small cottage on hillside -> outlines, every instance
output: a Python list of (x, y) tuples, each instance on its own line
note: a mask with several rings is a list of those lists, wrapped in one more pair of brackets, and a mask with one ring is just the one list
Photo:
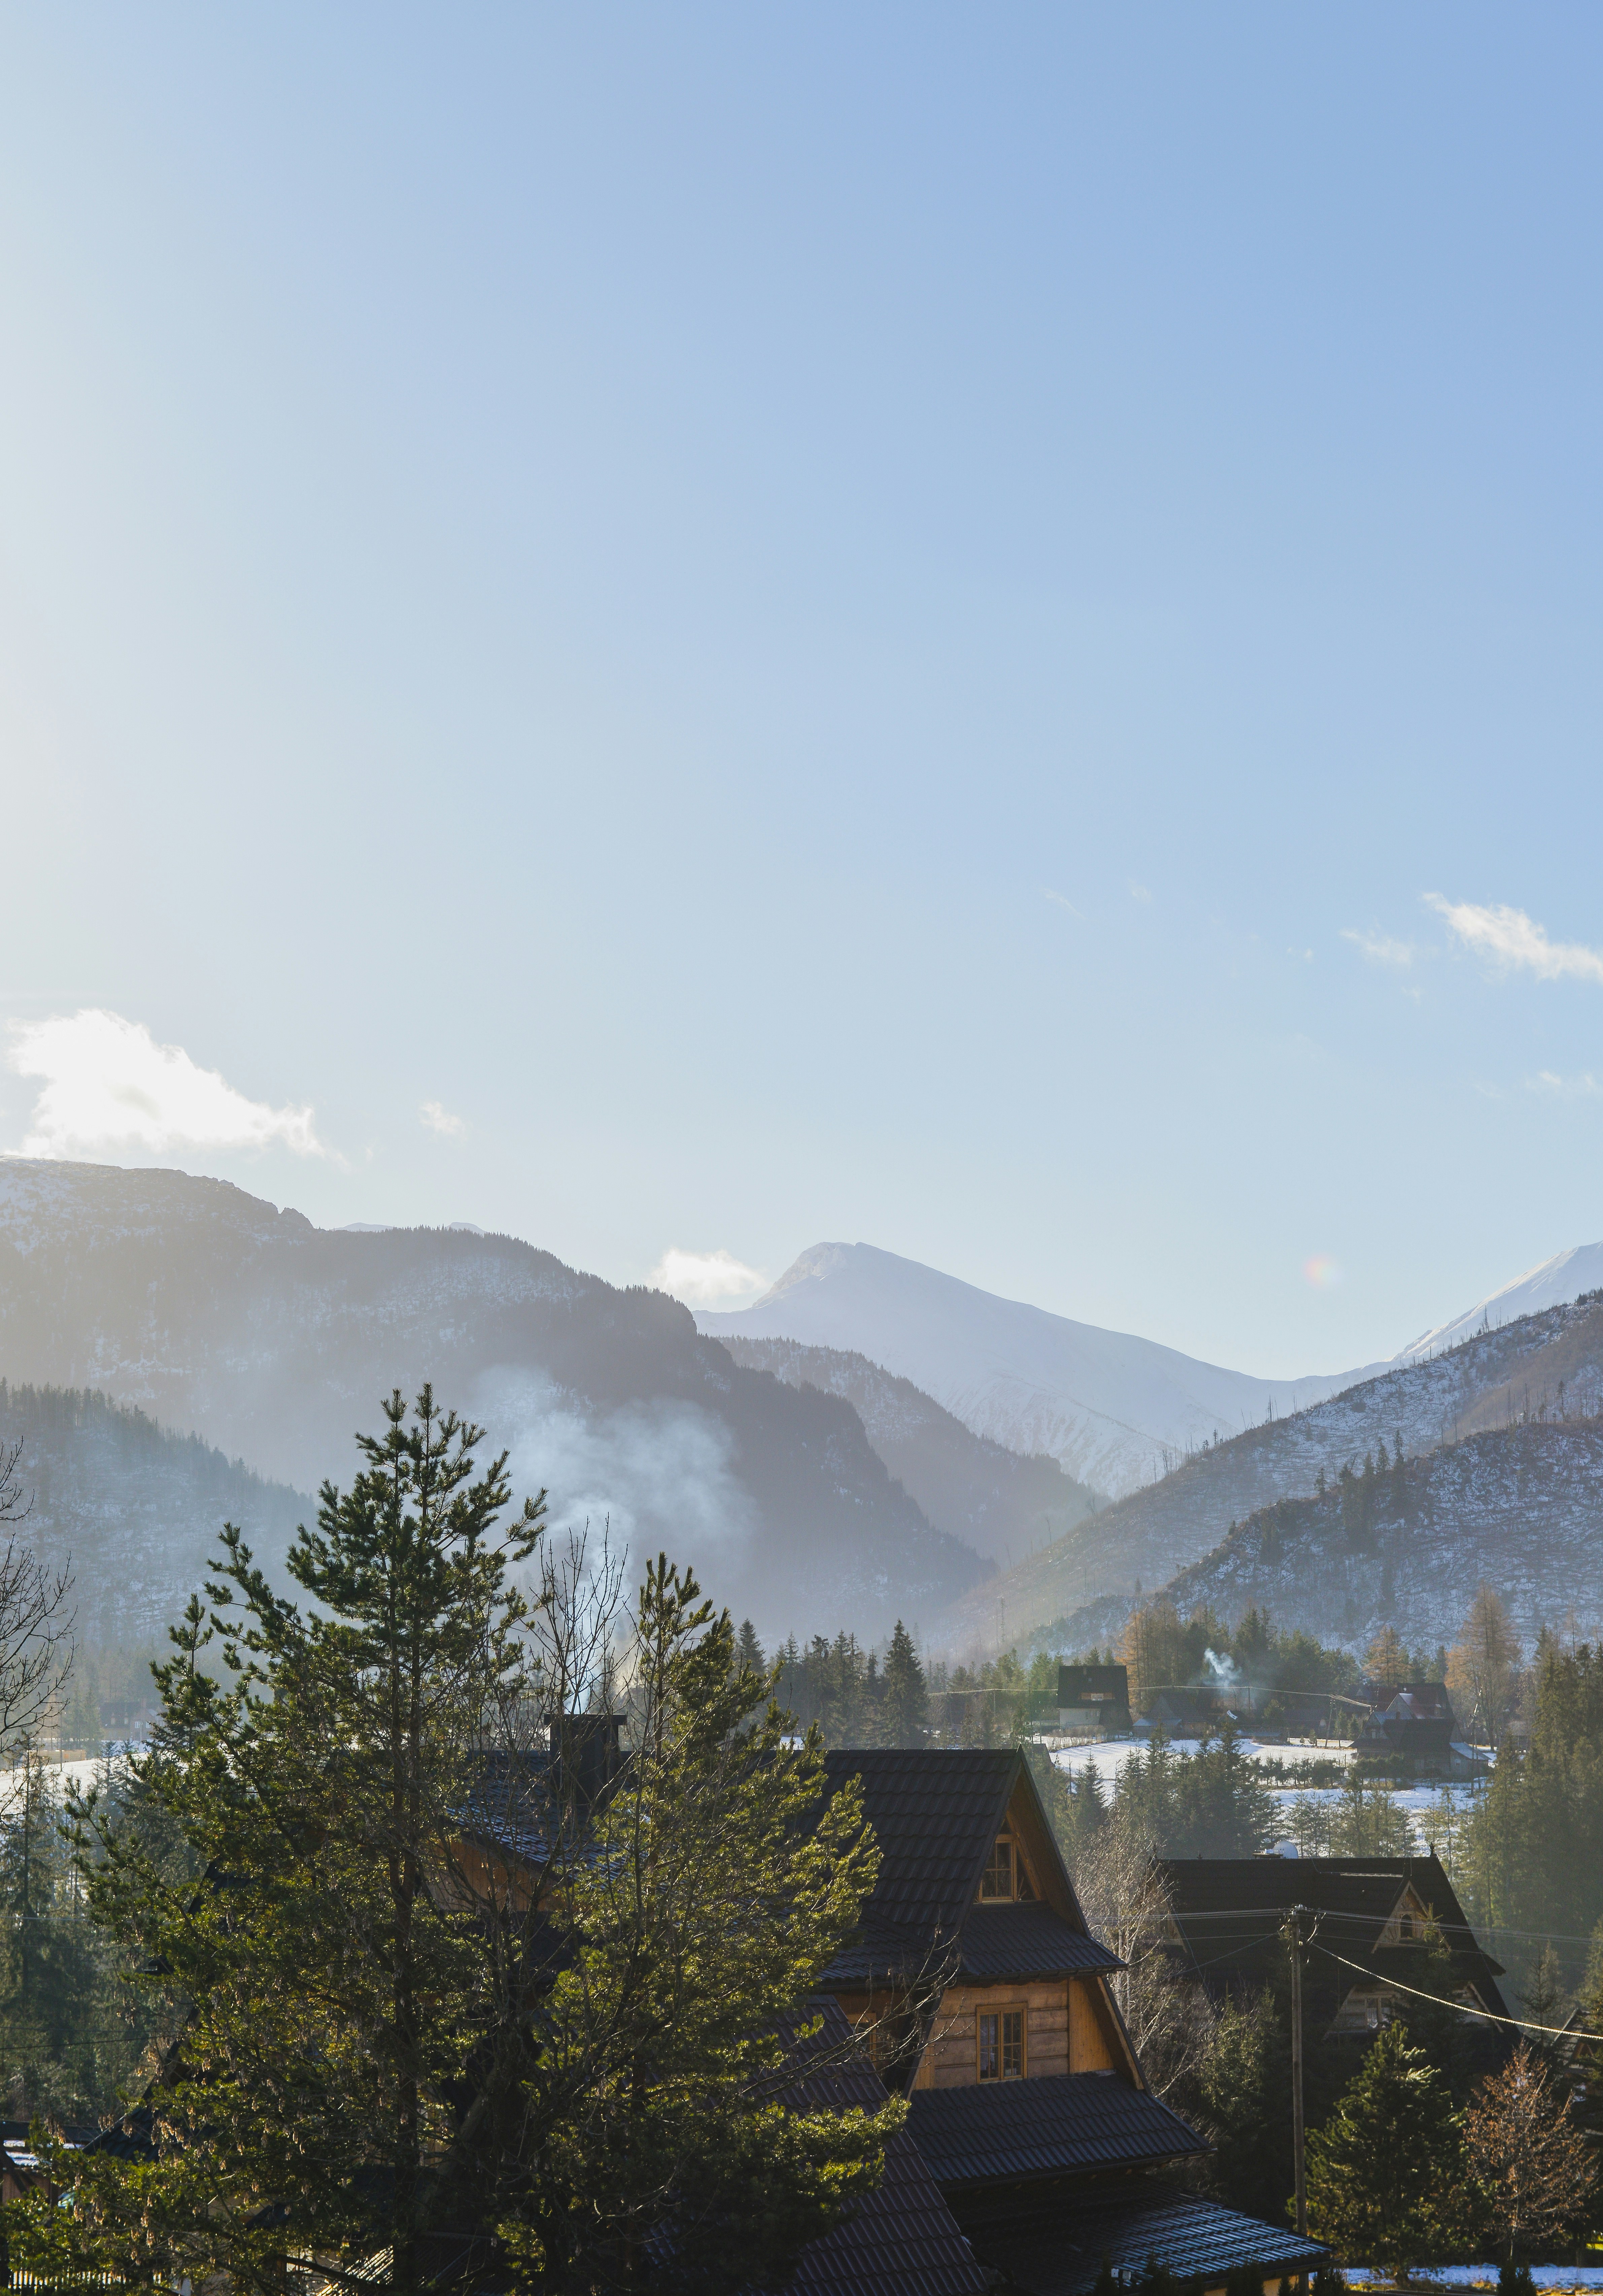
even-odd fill
[(883, 1863), (856, 1937), (822, 1979), (844, 2014), (858, 2029), (883, 2080), (909, 2097), (908, 2132), (978, 2260), (1033, 2296), (1084, 2296), (1107, 2263), (1137, 2276), (1153, 2256), (1172, 2273), (1222, 2291), (1227, 2274), (1254, 2265), (1272, 2294), (1326, 2253), (1287, 2228), (1239, 2216), (1165, 2180), (1163, 2174), (1206, 2152), (1206, 2143), (1148, 2087), (1108, 1983), (1119, 1959), (1091, 1934), (1024, 1757), (1015, 1750), (846, 1750), (827, 1756), (831, 1783), (859, 1777)]
[(1449, 1694), (1444, 1684), (1421, 1682), (1381, 1689), (1377, 1705), (1362, 1727), (1355, 1743), (1361, 1755), (1402, 1755), (1418, 1770), (1444, 1775), (1452, 1767), (1456, 1722)]

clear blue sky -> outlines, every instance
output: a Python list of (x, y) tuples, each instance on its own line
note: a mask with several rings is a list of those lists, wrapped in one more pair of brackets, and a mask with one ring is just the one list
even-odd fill
[(512, 1229), (616, 1280), (642, 1279), (671, 1245), (774, 1272), (819, 1238), (867, 1239), (1011, 1295), (1261, 1371), (1332, 1369), (1390, 1349), (1551, 1250), (1603, 1234), (1603, 903), (1599, 816), (1603, 16), (1583, 7), (1016, 7), (53, 6), (0, 12), (0, 730), (6, 791), (0, 1142), (217, 1171), (324, 1222), (465, 1218)]

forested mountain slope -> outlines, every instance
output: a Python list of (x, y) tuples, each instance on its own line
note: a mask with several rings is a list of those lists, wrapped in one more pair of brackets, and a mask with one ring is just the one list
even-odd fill
[(925, 1619), (989, 1570), (971, 1548), (936, 1529), (886, 1472), (849, 1404), (735, 1365), (677, 1303), (659, 1293), (615, 1288), (513, 1238), (443, 1230), (325, 1231), (225, 1184), (170, 1172), (11, 1160), (0, 1165), (0, 1370), (14, 1380), (102, 1388), (304, 1489), (354, 1471), (353, 1431), (376, 1425), (380, 1397), (432, 1378), (438, 1395), (486, 1422), (495, 1445), (510, 1447), (520, 1489), (549, 1485), (554, 1521), (610, 1519), (615, 1535), (683, 1558), (719, 1596), (776, 1630), (853, 1618), (866, 1638), (889, 1628), (896, 1614)]
[(961, 1421), (907, 1380), (896, 1377), (859, 1353), (808, 1346), (787, 1340), (731, 1337), (722, 1342), (734, 1361), (752, 1369), (769, 1371), (790, 1386), (808, 1385), (842, 1398), (855, 1408), (877, 1454), (934, 1524), (1000, 1562), (1010, 1563), (1047, 1544), (1108, 1502), (1066, 1473), (1055, 1459), (1042, 1453), (1027, 1457), (970, 1431)]
[(78, 1639), (94, 1649), (162, 1644), (166, 1626), (176, 1620), (191, 1591), (200, 1587), (224, 1521), (235, 1522), (269, 1568), (280, 1562), (298, 1522), (310, 1518), (311, 1500), (282, 1484), (268, 1482), (192, 1436), (175, 1436), (137, 1408), (116, 1404), (99, 1392), (14, 1385), (0, 1379), (0, 1447), (20, 1443), (15, 1479), (28, 1514), (8, 1530), (53, 1565), (70, 1562)]
[(1382, 1438), (1412, 1459), (1465, 1436), (1523, 1419), (1592, 1419), (1603, 1409), (1603, 1300), (1595, 1294), (1476, 1334), (1446, 1354), (1393, 1369), (1287, 1419), (1271, 1422), (1198, 1452), (1159, 1481), (1119, 1500), (1059, 1543), (996, 1578), (979, 1598), (961, 1600), (941, 1625), (955, 1642), (993, 1636), (998, 1602), (1005, 1603), (1008, 1636), (1029, 1638), (1104, 1595), (1128, 1599), (1140, 1585), (1149, 1593), (1200, 1561), (1224, 1539), (1230, 1527), (1280, 1499), (1304, 1497), (1374, 1451)]
[(1594, 1639), (1603, 1628), (1603, 1419), (1533, 1423), (1477, 1432), (1374, 1478), (1367, 1512), (1352, 1487), (1328, 1485), (1324, 1495), (1278, 1503), (1241, 1522), (1211, 1554), (1176, 1578), (1167, 1590), (1183, 1614), (1203, 1602), (1233, 1622), (1249, 1604), (1266, 1605), (1276, 1620), (1359, 1649), (1387, 1621), (1412, 1648), (1451, 1644), (1460, 1629), (1476, 1586), (1484, 1578), (1503, 1595), (1521, 1633), (1532, 1641), (1541, 1625), (1558, 1626), (1570, 1615), (1580, 1636)]

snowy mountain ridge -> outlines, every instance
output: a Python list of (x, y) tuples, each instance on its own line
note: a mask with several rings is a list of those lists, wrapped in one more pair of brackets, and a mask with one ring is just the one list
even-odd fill
[(765, 1296), (745, 1310), (698, 1312), (698, 1328), (717, 1337), (782, 1338), (864, 1356), (929, 1395), (977, 1434), (1026, 1456), (1047, 1453), (1078, 1481), (1118, 1495), (1163, 1476), (1190, 1452), (1215, 1437), (1306, 1408), (1382, 1366), (1288, 1381), (1264, 1379), (1210, 1365), (1135, 1335), (1113, 1332), (993, 1295), (950, 1275), (868, 1244), (833, 1242), (805, 1250)]

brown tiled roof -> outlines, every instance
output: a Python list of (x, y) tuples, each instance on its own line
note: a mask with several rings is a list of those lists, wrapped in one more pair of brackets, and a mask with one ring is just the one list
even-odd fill
[(912, 2093), (908, 2126), (943, 2192), (995, 2182), (1054, 2177), (1095, 2169), (1116, 2169), (1149, 2166), (1178, 2157), (1203, 2154), (1211, 2147), (1150, 2092), (1135, 2089), (1110, 2072), (1054, 2075)]

